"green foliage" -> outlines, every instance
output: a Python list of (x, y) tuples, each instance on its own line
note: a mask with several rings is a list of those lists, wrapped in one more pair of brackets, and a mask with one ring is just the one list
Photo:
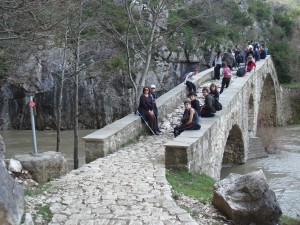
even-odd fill
[(270, 9), (269, 4), (264, 1), (260, 0), (249, 0), (248, 3), (248, 12), (253, 14), (258, 21), (261, 21), (268, 20), (271, 15), (271, 13)]
[(283, 214), (280, 218), (280, 220), (279, 225), (300, 225), (300, 220), (298, 219), (291, 218), (284, 215)]
[(291, 16), (291, 13), (284, 11), (286, 12), (278, 12), (274, 14), (274, 19), (275, 23), (279, 25), (283, 30), (285, 33), (285, 35), (290, 36), (292, 34), (294, 25), (294, 18), (295, 17)]
[(168, 181), (174, 190), (175, 192), (182, 193), (185, 195), (193, 197), (201, 201), (202, 202), (209, 202), (212, 200), (213, 194), (213, 186), (215, 182), (213, 179), (205, 175), (201, 174), (193, 173), (189, 173), (187, 170), (183, 169), (181, 170), (171, 170), (166, 172), (166, 177)]
[(112, 1), (102, 1), (103, 10), (105, 13), (106, 17), (104, 18), (106, 21), (107, 22), (114, 26), (118, 32), (123, 33), (126, 31), (127, 27), (127, 15), (125, 10), (124, 7), (118, 6)]
[(244, 12), (240, 11), (240, 10), (236, 4), (232, 3), (231, 7), (232, 9), (231, 13), (232, 17), (232, 21), (238, 25), (247, 26), (251, 26), (253, 23), (254, 22), (252, 18)]
[(38, 212), (39, 215), (42, 215), (42, 217), (46, 222), (50, 222), (52, 219), (53, 215), (50, 209), (50, 205), (49, 203), (43, 206), (39, 207)]
[(113, 70), (119, 68), (125, 68), (126, 62), (126, 57), (123, 55), (120, 55), (113, 57), (105, 61), (107, 62), (105, 63), (108, 69), (109, 70)]
[(48, 190), (54, 186), (50, 183), (45, 183), (45, 184), (37, 186), (36, 188), (32, 189), (25, 189), (24, 192), (25, 196), (34, 196), (42, 194), (43, 192)]
[(276, 69), (278, 78), (280, 83), (290, 83), (292, 79), (292, 77), (290, 73), (290, 69), (289, 64), (291, 62), (293, 55), (292, 50), (287, 41), (286, 40), (283, 40), (279, 41), (274, 41), (270, 42), (269, 47), (269, 52), (272, 56)]
[(273, 40), (283, 40), (281, 39), (285, 38), (285, 33), (283, 29), (279, 26), (274, 25), (270, 30), (272, 37)]
[(300, 83), (282, 83), (281, 85), (285, 88), (294, 89), (300, 88)]

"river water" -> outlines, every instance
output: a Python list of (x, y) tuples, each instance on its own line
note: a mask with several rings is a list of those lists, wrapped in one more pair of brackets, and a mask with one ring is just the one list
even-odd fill
[(262, 169), (272, 190), (274, 190), (283, 212), (283, 214), (295, 218), (300, 218), (300, 126), (289, 126), (276, 129), (280, 129), (280, 137), (277, 138), (276, 142), (279, 152), (275, 154), (269, 154), (267, 158), (264, 158), (248, 160), (245, 164), (233, 167), (227, 167), (222, 169), (221, 174), (221, 180), (231, 173), (244, 174)]
[[(233, 167), (227, 167), (222, 169), (221, 174), (222, 179), (232, 173), (246, 174), (246, 173), (262, 169), (267, 177), (270, 186), (275, 192), (283, 212), (283, 214), (296, 218), (300, 216), (300, 133), (300, 126), (290, 126), (277, 129), (281, 129), (280, 136), (276, 141), (280, 150), (277, 154), (271, 154), (266, 158), (255, 159), (246, 161), (246, 164)], [(15, 155), (33, 152), (31, 131), (0, 131), (0, 134), (3, 136), (7, 151), (5, 155), (7, 159)], [(56, 131), (37, 131), (37, 145), (39, 153), (47, 151), (55, 151), (56, 141)], [(69, 169), (73, 169), (73, 130), (69, 131), (62, 131), (61, 136), (61, 152), (68, 162)], [(81, 167), (85, 162), (84, 143), (80, 137), (79, 144), (79, 163)], [(94, 131), (95, 130), (79, 130), (79, 136), (82, 137)]]
[[(7, 131), (0, 131), (5, 143), (6, 149), (5, 157), (10, 158), (15, 155), (19, 155), (29, 153), (33, 153), (32, 134), (30, 130), (11, 130)], [(61, 142), (60, 151), (68, 162), (68, 166), (69, 170), (72, 170), (74, 166), (73, 159), (74, 145), (73, 130), (66, 130), (61, 132)], [(37, 148), (38, 153), (49, 151), (56, 151), (56, 131), (49, 130), (51, 131), (36, 131)], [(81, 137), (83, 137), (93, 132), (95, 130), (79, 130), (79, 151), (78, 155), (79, 159), (79, 166), (85, 164), (85, 153), (84, 142)]]

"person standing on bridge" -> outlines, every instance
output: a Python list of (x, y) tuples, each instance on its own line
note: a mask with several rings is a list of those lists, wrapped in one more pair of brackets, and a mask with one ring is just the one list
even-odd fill
[(202, 93), (205, 98), (203, 107), (202, 108), (201, 113), (201, 117), (213, 117), (216, 115), (214, 114), (216, 111), (214, 107), (214, 101), (215, 101), (213, 96), (209, 94), (209, 91), (207, 87), (205, 87), (202, 89)]
[(199, 116), (198, 115), (194, 108), (192, 108), (190, 100), (185, 100), (187, 101), (184, 101), (185, 110), (183, 116), (181, 120), (181, 123), (174, 128), (174, 136), (176, 137), (185, 130), (198, 130), (201, 128)]
[(214, 80), (220, 80), (220, 72), (222, 61), (221, 51), (219, 50), (218, 50), (216, 55), (215, 56), (213, 63), (214, 67)]
[(226, 62), (222, 62), (222, 68), (221, 73), (223, 76), (222, 83), (221, 87), (220, 94), (223, 92), (225, 85), (227, 89), (228, 87), (229, 86), (232, 74), (231, 73), (231, 69), (227, 66)]

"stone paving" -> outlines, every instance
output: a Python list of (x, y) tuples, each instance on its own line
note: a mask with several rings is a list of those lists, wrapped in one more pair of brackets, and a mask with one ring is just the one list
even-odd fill
[[(164, 224), (197, 224), (188, 213), (176, 205), (172, 197), (171, 188), (167, 182), (165, 177), (164, 158), (164, 150), (163, 143), (169, 139), (171, 134), (167, 135), (141, 137), (138, 143), (130, 145), (107, 157), (99, 159), (78, 169), (71, 172), (59, 180), (52, 182), (54, 188), (42, 197), (41, 203), (51, 203), (50, 209), (54, 215), (50, 224), (52, 225), (61, 224), (71, 225), (78, 224), (94, 225), (111, 224), (151, 224), (155, 225)], [(32, 202), (31, 196), (27, 201)]]
[[(61, 224), (68, 225), (138, 225), (146, 224), (161, 225), (183, 224), (188, 225), (200, 224), (194, 220), (189, 213), (178, 206), (172, 197), (171, 188), (165, 177), (164, 154), (164, 148), (163, 144), (173, 138), (172, 129), (179, 119), (183, 111), (181, 106), (163, 120), (162, 128), (163, 134), (156, 136), (141, 136), (138, 142), (124, 147), (115, 153), (85, 165), (61, 178), (51, 182), (52, 188), (41, 195), (34, 197), (26, 196), (26, 211), (34, 215), (38, 214), (35, 208), (40, 205), (50, 205), (50, 209), (53, 214), (52, 221), (48, 224), (53, 225), (57, 225)], [(36, 224), (45, 224), (41, 216), (37, 216), (36, 220)]]

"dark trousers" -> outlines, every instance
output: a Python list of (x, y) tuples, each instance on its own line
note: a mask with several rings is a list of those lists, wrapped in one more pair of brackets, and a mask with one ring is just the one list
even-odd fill
[(202, 107), (201, 112), (201, 117), (214, 117), (215, 115), (210, 108), (206, 107)]
[(217, 64), (214, 69), (214, 79), (215, 79), (219, 80), (220, 78), (220, 73), (221, 65), (219, 64)]
[(183, 124), (177, 125), (174, 129), (174, 136), (176, 137), (185, 130), (199, 130), (201, 128), (200, 124), (196, 124), (192, 123), (190, 124)]
[(228, 87), (230, 83), (231, 78), (227, 78), (223, 77), (222, 82), (221, 90), (220, 91), (220, 95), (223, 91), (224, 87), (228, 88)]
[(196, 94), (196, 88), (195, 84), (189, 81), (186, 81), (186, 85), (188, 88), (188, 90), (189, 92), (194, 91)]
[(146, 115), (146, 119), (148, 124), (152, 130), (153, 132), (157, 131), (156, 116), (151, 114), (150, 111), (146, 111), (145, 113)]

